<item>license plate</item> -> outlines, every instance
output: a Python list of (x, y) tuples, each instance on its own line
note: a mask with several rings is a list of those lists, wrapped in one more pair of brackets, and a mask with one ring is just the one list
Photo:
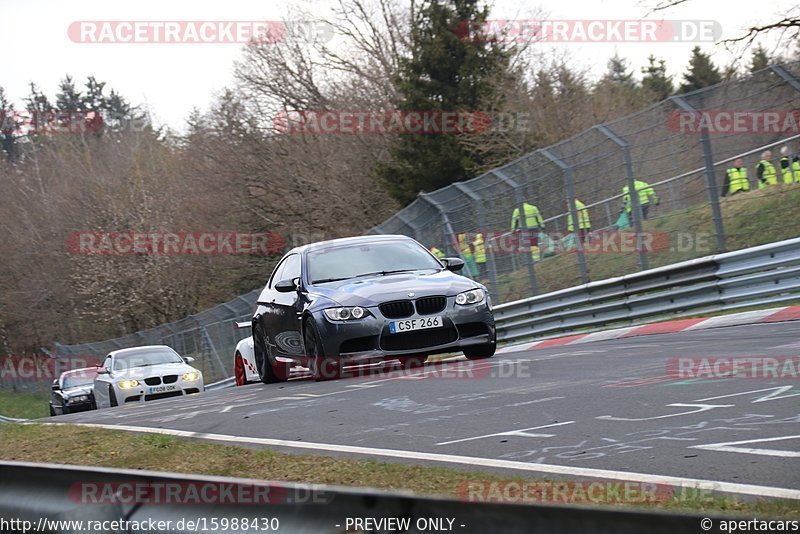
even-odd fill
[(148, 394), (152, 394), (169, 392), (178, 390), (178, 385), (163, 385), (161, 386), (148, 387)]
[(399, 321), (393, 321), (389, 323), (390, 331), (391, 334), (417, 330), (441, 327), (443, 326), (443, 321), (441, 316), (433, 316), (435, 317), (430, 317), (411, 319)]

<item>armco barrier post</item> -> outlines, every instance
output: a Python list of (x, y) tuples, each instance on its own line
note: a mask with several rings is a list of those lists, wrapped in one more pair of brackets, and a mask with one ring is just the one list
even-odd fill
[[(710, 138), (707, 125), (705, 121), (701, 121), (701, 141), (703, 152), (706, 182), (706, 188), (712, 212), (712, 217), (715, 229), (717, 248), (717, 253), (725, 252), (726, 248), (726, 241), (717, 185), (714, 170), (714, 162)], [(697, 114), (697, 110), (686, 102), (682, 97), (674, 96), (669, 98), (680, 108), (685, 111)]]
[(640, 270), (647, 270), (649, 267), (647, 253), (643, 245), (642, 212), (638, 194), (635, 188), (635, 180), (630, 153), (630, 146), (627, 140), (618, 135), (605, 125), (598, 125), (594, 127), (622, 149), (629, 194), (631, 204), (633, 223), (637, 236), (637, 249), (639, 258)]
[(575, 232), (575, 238), (577, 254), (577, 260), (582, 283), (588, 283), (589, 279), (584, 250), (584, 246), (579, 230), (581, 221), (578, 217), (575, 202), (575, 193), (573, 176), (571, 167), (562, 160), (544, 148), (540, 152), (547, 158), (558, 166), (562, 171), (564, 175), (567, 188), (567, 198), (569, 205), (569, 213), (573, 223), (573, 228)]

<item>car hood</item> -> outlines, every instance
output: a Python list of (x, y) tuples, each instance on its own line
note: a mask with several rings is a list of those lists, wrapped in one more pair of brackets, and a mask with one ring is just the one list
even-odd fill
[(61, 390), (63, 396), (68, 398), (84, 395), (89, 395), (92, 390), (93, 384), (88, 384), (86, 385), (76, 386), (68, 388)]
[[(445, 270), (440, 272), (422, 271), (360, 278), (314, 286), (314, 293), (333, 301), (343, 306), (375, 306), (384, 302), (437, 295), (453, 296), (461, 292), (483, 286), (465, 277), (449, 271)], [(409, 297), (409, 293), (414, 293), (414, 297)]]
[(141, 367), (137, 367), (126, 370), (114, 372), (114, 378), (146, 378), (156, 376), (172, 375), (177, 374), (179, 375), (191, 371), (200, 371), (185, 363), (167, 363)]

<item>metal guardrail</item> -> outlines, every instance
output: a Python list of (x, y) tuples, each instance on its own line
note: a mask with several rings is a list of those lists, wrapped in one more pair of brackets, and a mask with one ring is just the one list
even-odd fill
[(224, 389), (235, 385), (235, 377), (231, 377), (206, 385), (205, 388), (206, 391), (211, 391), (220, 389)]
[[(30, 522), (28, 532), (85, 533), (88, 521), (126, 521), (124, 528), (104, 529), (117, 532), (202, 532), (204, 524), (209, 531), (253, 532), (252, 521), (256, 521), (261, 532), (264, 525), (271, 525), (270, 531), (300, 533), (336, 533), (363, 529), (346, 528), (347, 518), (392, 518), (408, 520), (409, 529), (386, 528), (380, 531), (427, 532), (438, 531), (429, 520), (453, 520), (451, 532), (472, 533), (511, 533), (534, 532), (560, 533), (671, 534), (683, 532), (698, 532), (701, 518), (711, 518), (716, 526), (723, 517), (595, 506), (481, 503), (442, 498), (417, 496), (407, 492), (270, 482), (238, 478), (165, 473), (149, 471), (2, 461), (0, 465), (0, 518)], [(249, 504), (196, 502), (198, 495), (208, 502), (218, 495), (244, 496)], [(181, 495), (190, 496), (189, 486), (194, 486), (194, 501), (177, 497), (158, 500), (158, 495), (170, 495), (164, 488), (182, 487)], [(160, 491), (141, 494), (140, 499), (132, 499), (133, 490), (143, 486)], [(172, 521), (167, 528), (150, 526), (159, 521)], [(63, 523), (67, 521), (83, 521), (82, 529)], [(205, 487), (228, 489), (223, 491), (202, 492)], [(217, 528), (212, 528), (212, 518), (216, 519)], [(135, 529), (133, 522), (145, 525)], [(95, 505), (96, 498), (106, 501)]]
[(800, 238), (783, 241), (728, 253), (709, 256), (566, 289), (497, 306), (494, 310), (500, 342), (518, 341), (609, 326), (625, 326), (649, 320), (780, 303), (800, 300)]

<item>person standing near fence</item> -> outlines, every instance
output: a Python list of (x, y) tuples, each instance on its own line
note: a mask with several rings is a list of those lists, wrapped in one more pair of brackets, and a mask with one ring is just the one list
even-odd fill
[(790, 151), (788, 146), (783, 146), (781, 149), (781, 154), (780, 165), (782, 173), (783, 183), (785, 184), (800, 183), (800, 156), (791, 157)]
[(525, 232), (523, 232), (522, 221), (519, 207), (515, 208), (512, 214), (511, 227), (517, 238), (521, 249), (522, 244), (530, 244), (530, 249), (532, 257), (536, 260), (540, 259), (540, 255), (538, 245), (538, 234), (544, 231), (545, 225), (538, 207), (525, 201), (523, 207), (524, 214)]
[(482, 278), (486, 276), (486, 252), (484, 244), (483, 234), (479, 232), (474, 236), (476, 237), (472, 241), (472, 247), (475, 261), (477, 268), (477, 273), (478, 277)]
[[(634, 180), (634, 187), (635, 191), (638, 195), (639, 202), (641, 209), (643, 219), (647, 220), (651, 198), (655, 205), (660, 205), (660, 200), (655, 191), (648, 183), (640, 180)], [(629, 218), (632, 210), (632, 204), (631, 197), (629, 193), (629, 187), (626, 183), (622, 190), (623, 196), (623, 207)]]
[(750, 188), (750, 184), (747, 175), (747, 171), (742, 158), (737, 158), (734, 162), (733, 167), (728, 168), (726, 172), (725, 181), (722, 190), (721, 196), (723, 197), (741, 192), (747, 192)]
[[(591, 227), (588, 210), (584, 204), (579, 199), (575, 198), (575, 210), (577, 214), (578, 224), (577, 236), (580, 241), (585, 242), (587, 236), (590, 231)], [(568, 232), (573, 232), (574, 230), (571, 208), (568, 200), (566, 204), (568, 213), (567, 220), (567, 224)]]
[(772, 152), (769, 150), (762, 152), (762, 158), (756, 166), (756, 172), (758, 180), (758, 188), (761, 189), (770, 185), (777, 185), (777, 175), (775, 167), (771, 162)]

